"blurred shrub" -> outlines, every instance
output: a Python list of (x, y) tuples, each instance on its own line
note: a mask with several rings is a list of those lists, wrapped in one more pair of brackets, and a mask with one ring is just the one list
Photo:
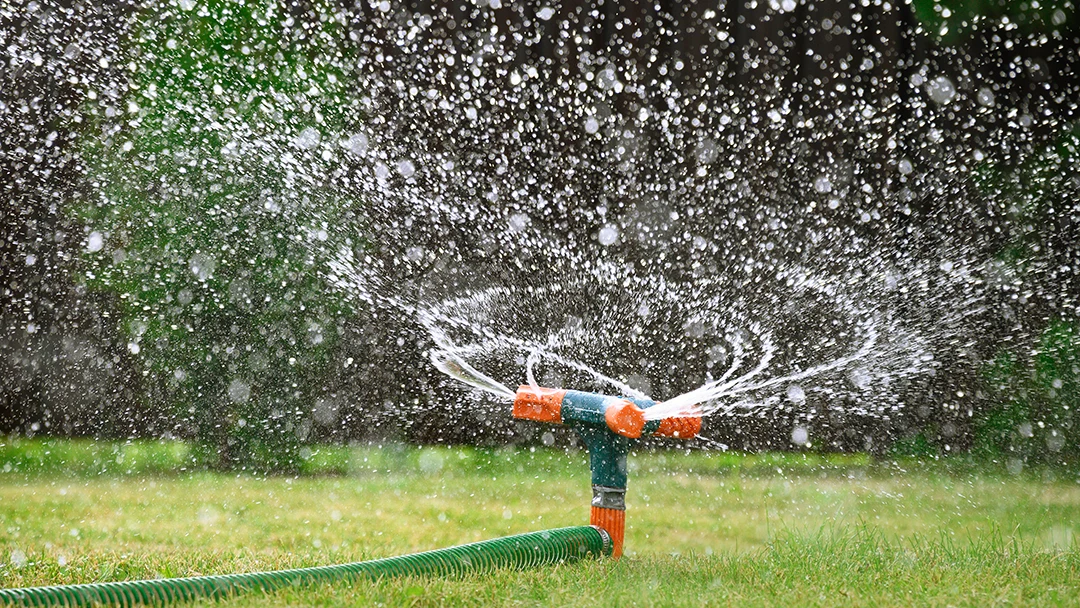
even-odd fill
[(1054, 33), (1067, 32), (1076, 26), (1076, 5), (1068, 0), (1047, 0), (1043, 2), (1025, 2), (1014, 0), (1005, 0), (994, 2), (975, 0), (914, 0), (911, 5), (916, 18), (929, 31), (947, 42), (953, 42), (988, 24), (1002, 23), (1028, 31)]
[(1057, 142), (1029, 158), (1017, 169), (984, 171), (981, 176), (983, 190), (997, 195), (995, 202), (1012, 218), (1011, 244), (988, 267), (987, 279), (1001, 299), (993, 304), (1001, 324), (1014, 334), (1035, 336), (1033, 341), (988, 345), (996, 350), (985, 367), (986, 403), (975, 418), (973, 428), (974, 452), (985, 456), (1004, 459), (1012, 471), (1022, 468), (1025, 463), (1076, 466), (1080, 461), (1080, 429), (1076, 425), (1076, 410), (1080, 405), (1080, 324), (1074, 315), (1080, 289), (1076, 284), (1076, 270), (1080, 265), (1080, 222), (1074, 212), (1080, 184), (1080, 126), (1067, 127)]
[(987, 368), (987, 378), (995, 404), (985, 411), (975, 425), (975, 452), (984, 456), (1005, 458), (1010, 468), (1020, 468), (1025, 463), (1049, 464), (1073, 466), (1080, 463), (1080, 427), (1076, 423), (1076, 412), (1080, 404), (1080, 324), (1056, 320), (1044, 331), (1034, 354), (1026, 361), (1005, 349)]
[(121, 314), (115, 321), (146, 376), (145, 399), (165, 403), (175, 422), (171, 435), (197, 439), (197, 459), (221, 467), (287, 471), (300, 469), (299, 447), (312, 432), (314, 411), (341, 335), (341, 297), (320, 278), (318, 263), (323, 251), (351, 244), (348, 230), (328, 230), (349, 222), (354, 205), (335, 185), (349, 148), (343, 145), (361, 120), (355, 93), (344, 85), (342, 41), (347, 40), (330, 7), (310, 7), (295, 15), (275, 3), (187, 3), (139, 14), (126, 53), (130, 77), (107, 104), (95, 104), (89, 111), (100, 137), (88, 139), (83, 152), (99, 190), (97, 198), (79, 208), (88, 225), (84, 250), (92, 268), (85, 279), (92, 289), (118, 294)]

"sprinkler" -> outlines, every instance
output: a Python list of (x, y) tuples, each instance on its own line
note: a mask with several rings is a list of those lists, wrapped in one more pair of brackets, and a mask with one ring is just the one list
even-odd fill
[(592, 480), (592, 495), (590, 524), (606, 531), (613, 541), (613, 558), (621, 556), (624, 536), (625, 516), (625, 496), (627, 481), (627, 456), (633, 441), (648, 436), (693, 439), (701, 429), (700, 409), (690, 408), (687, 415), (648, 421), (645, 410), (657, 404), (649, 399), (631, 399), (578, 391), (524, 386), (519, 387), (513, 402), (512, 414), (515, 418), (554, 424), (564, 424), (572, 428), (585, 443), (589, 451)]

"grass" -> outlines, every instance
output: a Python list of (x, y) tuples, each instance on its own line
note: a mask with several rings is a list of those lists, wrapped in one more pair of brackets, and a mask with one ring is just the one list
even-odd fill
[[(863, 456), (766, 455), (654, 452), (632, 456), (626, 558), (458, 579), (404, 579), (321, 586), (239, 597), (226, 603), (234, 606), (357, 605), (706, 605), (909, 606), (1080, 605), (1080, 556), (1074, 536), (1080, 529), (1080, 486), (1075, 477), (1039, 472), (1015, 476), (996, 469), (946, 463), (875, 463)], [(214, 474), (194, 467), (185, 445), (174, 443), (104, 443), (0, 439), (0, 586), (7, 587), (263, 570), (348, 562), (448, 546), (515, 533), (586, 523), (590, 491), (585, 454), (552, 450), (493, 450), (370, 446), (313, 450), (304, 466), (311, 475), (278, 478)]]

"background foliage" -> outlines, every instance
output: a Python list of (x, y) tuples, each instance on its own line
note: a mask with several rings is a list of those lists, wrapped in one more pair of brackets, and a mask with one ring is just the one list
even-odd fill
[(87, 237), (88, 287), (117, 295), (117, 329), (144, 371), (145, 400), (163, 404), (172, 426), (164, 431), (178, 437), (197, 438), (209, 461), (223, 467), (250, 466), (287, 470), (298, 467), (297, 446), (314, 435), (313, 425), (337, 422), (324, 393), (339, 359), (344, 309), (340, 296), (320, 278), (317, 258), (348, 235), (327, 225), (348, 222), (360, 202), (341, 198), (335, 190), (331, 160), (348, 151), (339, 140), (361, 123), (356, 96), (340, 71), (342, 25), (329, 18), (311, 29), (289, 28), (278, 4), (221, 1), (191, 9), (140, 12), (122, 60), (132, 67), (125, 93), (91, 127), (101, 131), (83, 151), (98, 190), (90, 204), (78, 208), (91, 230)]
[[(435, 391), (423, 353), (431, 345), (411, 320), (380, 318), (327, 285), (319, 261), (342, 249), (371, 254), (376, 210), (346, 185), (370, 153), (370, 96), (379, 93), (402, 105), (423, 103), (400, 79), (379, 92), (362, 90), (363, 75), (402, 54), (401, 41), (371, 25), (380, 7), (323, 1), (292, 3), (181, 0), (158, 4), (37, 2), (32, 7), (0, 9), (6, 67), (0, 71), (0, 107), (3, 233), (0, 237), (0, 376), (14, 379), (0, 390), (0, 432), (25, 434), (148, 435), (196, 440), (201, 461), (217, 467), (297, 470), (303, 443), (394, 435), (420, 442), (500, 442), (533, 439), (506, 422), (458, 424), (458, 407), (431, 408)], [(756, 18), (759, 29), (711, 35), (694, 3), (649, 4), (607, 3), (606, 10), (642, 10), (640, 42), (607, 49), (651, 79), (659, 68), (649, 59), (658, 48), (688, 62), (678, 85), (692, 90), (700, 65), (730, 67), (723, 78), (753, 94), (774, 95), (762, 72), (784, 68), (796, 110), (812, 118), (852, 101), (872, 81), (889, 109), (887, 127), (925, 111), (927, 102), (904, 97), (934, 66), (1029, 113), (1007, 116), (947, 101), (932, 125), (946, 142), (984, 138), (986, 155), (955, 179), (977, 194), (978, 211), (1006, 216), (1006, 233), (972, 235), (992, 248), (985, 260), (996, 299), (986, 305), (999, 330), (982, 336), (967, 359), (948, 362), (898, 420), (872, 421), (877, 438), (916, 441), (929, 454), (964, 448), (1007, 462), (1075, 463), (1080, 439), (1076, 425), (1080, 348), (1074, 308), (1078, 290), (1077, 139), (1069, 95), (1078, 40), (1075, 7), (1069, 3), (917, 2), (896, 7), (726, 4), (732, 23)], [(457, 20), (447, 41), (479, 40), (491, 74), (506, 77), (508, 68), (492, 62), (497, 48), (557, 75), (585, 69), (600, 53), (571, 54), (555, 22), (574, 23), (584, 48), (604, 49), (619, 33), (595, 25), (599, 9), (562, 2), (536, 38), (493, 33), (474, 6), (394, 6), (399, 33), (441, 10), (437, 26)], [(888, 168), (878, 173), (898, 218), (904, 192), (931, 210), (949, 208), (949, 193)], [(745, 423), (746, 446), (791, 447), (788, 427)], [(1026, 117), (1034, 121), (1030, 147), (1010, 149), (998, 138)], [(819, 145), (837, 157), (883, 152), (824, 137)], [(845, 421), (821, 448), (866, 449), (860, 439), (844, 439)], [(901, 139), (898, 146), (948, 168), (956, 159), (941, 160)], [(920, 405), (953, 404), (947, 414), (919, 415)], [(819, 12), (835, 9), (842, 20), (827, 32)], [(1066, 117), (1062, 122), (1040, 121), (1039, 109)], [(865, 75), (859, 53), (879, 59)], [(1033, 336), (1028, 341), (1002, 342), (1009, 335)], [(826, 63), (848, 67), (818, 74)], [(885, 167), (880, 159), (866, 158), (863, 165)], [(808, 50), (822, 61), (801, 63)]]

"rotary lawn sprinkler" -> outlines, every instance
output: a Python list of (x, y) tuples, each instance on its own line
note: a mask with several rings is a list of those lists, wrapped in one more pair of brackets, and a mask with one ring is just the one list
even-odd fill
[(657, 403), (647, 399), (629, 399), (579, 391), (533, 387), (525, 384), (518, 389), (513, 402), (512, 414), (515, 418), (570, 426), (585, 443), (589, 451), (592, 480), (592, 495), (590, 524), (606, 531), (613, 541), (613, 558), (622, 555), (625, 521), (625, 496), (627, 484), (627, 457), (633, 441), (650, 436), (692, 439), (701, 431), (701, 412), (691, 407), (688, 415), (652, 420), (647, 419), (645, 411)]

